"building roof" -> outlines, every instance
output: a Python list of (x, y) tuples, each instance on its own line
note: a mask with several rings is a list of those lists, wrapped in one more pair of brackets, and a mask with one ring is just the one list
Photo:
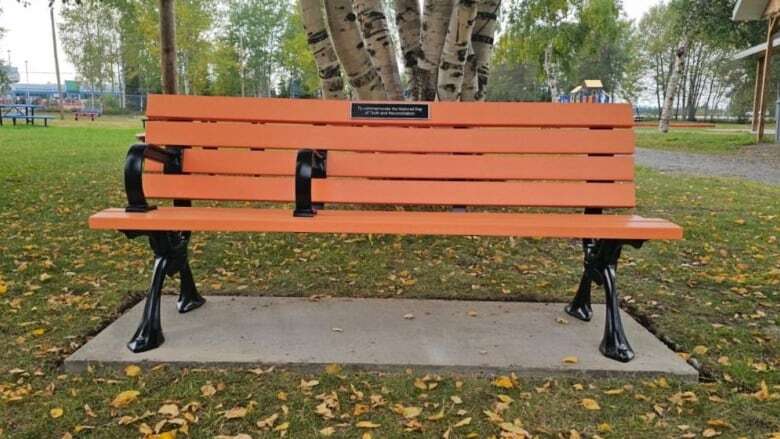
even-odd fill
[(734, 21), (750, 21), (761, 20), (771, 16), (775, 16), (780, 14), (780, 0), (738, 0), (733, 12), (733, 16), (732, 17)]
[(603, 88), (603, 84), (601, 80), (585, 80), (583, 85), (587, 88)]
[[(744, 59), (758, 56), (759, 57), (763, 57), (767, 47), (767, 43), (763, 43), (741, 51), (733, 55), (732, 59), (736, 61)], [(773, 53), (780, 49), (780, 34), (775, 34), (773, 42)]]

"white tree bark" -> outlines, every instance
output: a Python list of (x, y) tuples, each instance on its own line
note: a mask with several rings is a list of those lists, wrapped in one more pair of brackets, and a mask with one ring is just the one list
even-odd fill
[(559, 98), (561, 95), (558, 76), (558, 69), (556, 64), (553, 59), (553, 46), (549, 44), (545, 51), (544, 64), (544, 68), (547, 79), (548, 87), (551, 94), (551, 102), (558, 102)]
[(369, 55), (379, 74), (389, 100), (403, 100), (403, 95), (399, 70), (396, 55), (395, 46), (389, 32), (386, 18), (381, 0), (354, 0), (353, 5), (367, 49)]
[(468, 54), (470, 42), (476, 19), (477, 9), (477, 0), (458, 0), (453, 9), (441, 56), (438, 73), (437, 86), (439, 100), (446, 101), (456, 101), (460, 99), (463, 84), (464, 68)]
[(675, 54), (675, 61), (670, 75), (661, 116), (659, 123), (659, 132), (668, 133), (672, 112), (672, 108), (677, 94), (681, 76), (681, 72), (683, 68), (689, 43), (686, 35), (681, 42)]
[(421, 22), (420, 5), (418, 0), (394, 0), (396, 19), (404, 62), (408, 83), (408, 94), (415, 100), (420, 100), (420, 88), (421, 84), (419, 64), (423, 58), (423, 54), (421, 42)]
[(303, 24), (307, 37), (307, 42), (316, 62), (321, 82), (322, 95), (323, 99), (344, 99), (346, 96), (344, 92), (344, 84), (338, 58), (332, 44), (327, 28), (321, 0), (300, 0), (300, 7)]
[(477, 78), (477, 89), (474, 94), (474, 100), (481, 101), (485, 100), (487, 92), (487, 88), (490, 72), (490, 63), (492, 54), (494, 47), (494, 40), (497, 27), (497, 19), (501, 4), (501, 0), (482, 0), (478, 3), (477, 10), (477, 16), (475, 25), (471, 40), (471, 44), (475, 59), (475, 66)]
[(358, 26), (357, 17), (353, 10), (351, 0), (325, 0), (325, 9), (328, 26), (335, 51), (346, 74), (350, 84), (359, 99), (374, 100), (387, 100), (387, 94), (375, 67), (367, 51)]
[(438, 71), (442, 52), (455, 0), (426, 0), (424, 5), (422, 25), (422, 34), (421, 38), (423, 53), (423, 58), (420, 63), (421, 73), (421, 100), (435, 101), (438, 81)]
[(475, 101), (478, 90), (477, 59), (473, 51), (473, 40), (472, 43), (472, 47), (469, 48), (469, 52), (464, 67), (464, 72), (461, 97), (461, 101)]

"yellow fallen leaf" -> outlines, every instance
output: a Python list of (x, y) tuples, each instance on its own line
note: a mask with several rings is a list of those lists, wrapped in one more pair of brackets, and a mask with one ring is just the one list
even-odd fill
[(175, 430), (170, 430), (172, 431), (167, 431), (162, 433), (149, 435), (148, 434), (147, 439), (175, 439), (176, 437), (177, 431)]
[(498, 394), (497, 397), (502, 403), (506, 404), (510, 404), (514, 401), (513, 398), (509, 397), (508, 395), (502, 394)]
[(288, 397), (288, 395), (286, 392), (280, 391), (279, 391), (276, 396), (278, 400), (283, 401), (287, 401)]
[(244, 418), (248, 412), (248, 408), (236, 406), (225, 412), (224, 417), (227, 419), (231, 419)]
[(582, 436), (581, 435), (578, 431), (574, 430), (570, 430), (570, 432), (569, 439), (581, 439)]
[(594, 410), (592, 411), (601, 410), (600, 406), (597, 401), (593, 399), (585, 398), (586, 399), (582, 399), (581, 403), (584, 408), (588, 410)]
[(3, 295), (7, 293), (8, 289), (6, 284), (1, 280), (0, 281), (0, 295)]
[(318, 431), (321, 436), (327, 437), (332, 436), (335, 432), (336, 431), (334, 427), (330, 426), (332, 427), (326, 427)]
[(273, 427), (275, 423), (279, 416), (278, 412), (268, 417), (257, 422), (256, 424), (259, 428), (263, 429), (267, 429)]
[(418, 417), (421, 413), (423, 408), (417, 407), (407, 406), (409, 407), (403, 407), (402, 412), (402, 416), (407, 419), (412, 419)]
[(427, 420), (432, 421), (436, 421), (440, 420), (444, 418), (444, 411), (442, 408), (440, 411), (433, 415), (427, 417)]
[(212, 396), (217, 393), (217, 389), (212, 385), (210, 384), (206, 384), (200, 387), (202, 396), (207, 398)]
[(711, 419), (707, 421), (707, 424), (712, 427), (731, 428), (730, 424), (724, 420), (720, 419)]
[(371, 433), (369, 432), (364, 432), (361, 437), (361, 439), (373, 439), (373, 437)]
[(280, 424), (276, 427), (273, 430), (273, 431), (278, 432), (285, 431), (289, 429), (290, 422), (285, 422), (281, 424)]
[(760, 390), (753, 394), (755, 398), (759, 400), (760, 401), (765, 401), (769, 399), (770, 395), (768, 387), (765, 381), (760, 382)]
[[(521, 426), (514, 423), (508, 422), (504, 422), (498, 425), (502, 430), (520, 435), (524, 435), (527, 433)], [(527, 437), (525, 436), (519, 436), (522, 437)]]
[(366, 404), (358, 403), (359, 404), (355, 404), (353, 411), (353, 416), (358, 417), (368, 412), (370, 407)]
[(500, 376), (493, 381), (493, 385), (494, 385), (500, 388), (510, 389), (514, 387), (514, 384), (510, 376)]
[(693, 353), (699, 355), (703, 355), (707, 353), (709, 349), (705, 346), (699, 345), (695, 347), (694, 346)]
[(574, 356), (567, 356), (562, 359), (562, 363), (567, 364), (577, 364), (578, 362), (578, 357)]
[(126, 406), (130, 404), (136, 400), (140, 394), (140, 392), (135, 390), (128, 390), (119, 393), (113, 400), (110, 404), (113, 408), (121, 408)]
[(45, 334), (46, 330), (43, 328), (38, 328), (31, 331), (32, 335), (37, 336), (41, 336)]
[(722, 434), (722, 433), (712, 428), (706, 428), (702, 433), (702, 437), (706, 438), (710, 438), (718, 436)]
[(493, 411), (489, 410), (483, 410), (483, 412), (486, 416), (490, 422), (496, 423), (500, 423), (504, 421), (504, 419), (497, 413)]
[(125, 375), (128, 377), (135, 377), (141, 374), (141, 369), (139, 366), (135, 365), (128, 365), (125, 369)]
[(452, 395), (450, 398), (452, 402), (456, 405), (462, 404), (463, 402), (460, 396), (456, 395)]
[(603, 433), (607, 433), (612, 432), (612, 428), (611, 425), (605, 422), (598, 425), (597, 428), (598, 432)]
[(356, 424), (356, 428), (370, 429), (378, 428), (382, 425), (380, 424), (374, 423), (370, 421), (361, 421)]
[(454, 428), (457, 428), (468, 425), (471, 423), (472, 419), (471, 417), (467, 417), (465, 418), (453, 425)]
[(52, 408), (50, 411), (50, 416), (55, 419), (60, 417), (63, 416), (64, 412), (65, 411), (61, 408)]
[(338, 375), (342, 370), (342, 366), (336, 363), (332, 363), (332, 364), (327, 365), (325, 369), (325, 372), (330, 375)]
[(610, 389), (603, 392), (604, 394), (609, 395), (619, 395), (623, 393), (624, 393), (625, 390), (622, 388), (618, 388), (614, 389)]
[(179, 414), (179, 407), (175, 404), (163, 404), (159, 409), (157, 413), (171, 418), (176, 418)]

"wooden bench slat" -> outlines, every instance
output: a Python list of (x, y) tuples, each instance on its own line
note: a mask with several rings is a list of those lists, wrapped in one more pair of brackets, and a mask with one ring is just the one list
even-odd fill
[[(312, 188), (312, 198), (314, 202), (337, 203), (414, 205), (530, 206), (561, 207), (633, 207), (635, 203), (635, 187), (633, 183), (509, 182), (420, 181), (402, 180), (379, 180), (339, 178), (313, 179)], [(294, 177), (209, 176), (205, 175), (171, 175), (146, 173), (143, 180), (144, 190), (148, 198), (159, 198), (288, 202), (294, 200)]]
[(464, 235), (573, 238), (618, 239), (682, 239), (682, 228), (667, 221), (627, 215), (531, 214), (505, 213), (469, 213), (323, 210), (315, 218), (293, 218), (290, 210), (281, 209), (225, 208), (178, 208), (162, 207), (147, 213), (127, 213), (122, 209), (108, 209), (93, 215), (88, 222), (92, 229), (198, 231), (339, 233), (381, 234)]
[[(333, 151), (328, 153), (327, 173), (331, 177), (352, 177), (430, 179), (513, 180), (631, 181), (635, 178), (633, 156), (611, 156), (607, 157), (571, 156), (470, 155), (383, 153), (360, 153)], [(227, 149), (213, 150), (212, 149), (184, 149), (183, 156), (183, 173), (283, 176), (294, 176), (297, 153), (293, 151), (260, 151)], [(162, 172), (162, 165), (151, 161), (146, 164), (146, 170)]]
[(351, 102), (336, 100), (299, 100), (256, 98), (190, 96), (179, 95), (149, 95), (147, 114), (148, 119), (229, 121), (371, 125), (438, 126), (494, 126), (537, 127), (617, 127), (630, 128), (634, 125), (632, 107), (628, 104), (572, 104), (473, 102), (440, 102), (430, 103), (430, 118), (426, 120), (408, 119), (397, 120), (379, 119), (351, 119)]
[(601, 130), (583, 129), (472, 128), (468, 129), (445, 128), (367, 127), (232, 123), (228, 122), (208, 123), (148, 121), (145, 141), (151, 144), (176, 146), (239, 147), (285, 149), (313, 148), (318, 149), (384, 152), (496, 153), (605, 154), (630, 154), (634, 152), (635, 137), (632, 129)]

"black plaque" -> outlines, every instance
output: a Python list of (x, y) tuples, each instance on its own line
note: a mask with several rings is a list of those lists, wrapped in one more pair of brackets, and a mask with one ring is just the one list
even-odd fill
[(354, 119), (424, 119), (426, 120), (430, 118), (429, 108), (428, 104), (384, 103), (363, 103), (355, 102), (351, 104), (351, 117)]

